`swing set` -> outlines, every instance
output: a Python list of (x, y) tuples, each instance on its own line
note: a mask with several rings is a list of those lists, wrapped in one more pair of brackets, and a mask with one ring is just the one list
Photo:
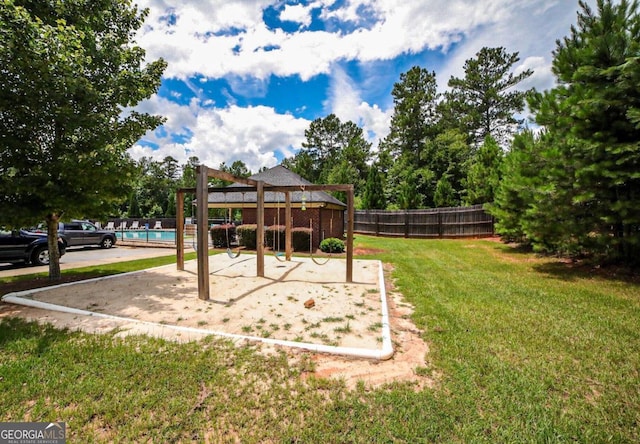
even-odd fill
[[(210, 300), (208, 245), (208, 211), (208, 192), (256, 192), (256, 219), (257, 223), (256, 238), (256, 276), (264, 277), (265, 235), (264, 231), (265, 201), (265, 191), (285, 193), (286, 213), (285, 233), (286, 237), (286, 255), (287, 261), (291, 256), (291, 193), (300, 190), (301, 185), (271, 185), (263, 181), (237, 177), (225, 172), (209, 168), (204, 165), (196, 167), (196, 188), (182, 188), (177, 191), (176, 200), (176, 218), (177, 270), (184, 270), (184, 195), (188, 192), (196, 194), (196, 201), (205, 204), (196, 206), (196, 238), (198, 289), (198, 297), (203, 300)], [(309, 192), (318, 191), (342, 191), (347, 193), (347, 227), (346, 250), (346, 282), (353, 283), (353, 239), (354, 217), (354, 194), (353, 185), (304, 185)], [(208, 178), (216, 178), (246, 185), (242, 187), (209, 187)], [(239, 255), (239, 251), (233, 252), (231, 246), (230, 237), (227, 237), (227, 254)], [(313, 235), (310, 234), (310, 246), (313, 247)], [(309, 225), (313, 234), (313, 225)]]
[[(276, 206), (276, 217), (274, 217), (273, 221), (274, 226), (277, 227), (273, 232), (272, 246), (271, 247), (275, 257), (279, 261), (284, 262), (289, 259), (282, 257), (287, 255), (280, 250), (280, 235), (279, 228), (281, 227), (280, 220), (280, 204), (279, 193), (278, 196)], [(332, 256), (332, 251), (329, 252), (328, 256), (326, 256), (324, 262), (314, 257), (314, 251), (313, 232), (314, 234), (313, 225), (313, 218), (309, 218), (309, 256), (312, 260), (312, 261), (318, 265), (326, 265)], [(301, 186), (302, 193), (301, 204), (301, 210), (306, 211), (306, 203), (305, 186)], [(312, 194), (310, 191), (310, 202), (313, 202)]]

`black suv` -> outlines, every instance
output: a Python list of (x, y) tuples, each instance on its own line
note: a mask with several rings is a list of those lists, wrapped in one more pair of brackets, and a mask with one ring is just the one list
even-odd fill
[[(8, 231), (0, 230), (0, 262), (21, 262), (30, 263), (36, 265), (49, 265), (49, 254), (47, 236), (46, 234), (29, 232), (24, 230), (20, 230)], [(65, 255), (66, 246), (62, 238), (58, 238), (58, 247), (60, 256)]]

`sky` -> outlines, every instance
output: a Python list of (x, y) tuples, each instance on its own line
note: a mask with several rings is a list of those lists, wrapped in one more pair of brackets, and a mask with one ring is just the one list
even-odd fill
[[(415, 65), (435, 72), (439, 91), (445, 91), (450, 77), (464, 77), (463, 65), (483, 47), (504, 47), (508, 53), (518, 52), (520, 60), (514, 67), (514, 73), (531, 68), (535, 73), (519, 86), (523, 89), (534, 87), (540, 91), (554, 87), (554, 77), (551, 72), (552, 53), (557, 40), (567, 36), (577, 19), (578, 0), (137, 0), (138, 7), (150, 10), (134, 41), (145, 50), (148, 62), (162, 57), (168, 63), (158, 93), (137, 106), (136, 110), (165, 116), (166, 124), (149, 132), (129, 150), (133, 158), (150, 157), (160, 161), (170, 155), (184, 165), (191, 156), (197, 156), (201, 163), (213, 168), (240, 160), (254, 173), (263, 167), (269, 168), (296, 154), (305, 140), (304, 133), (312, 121), (333, 113), (343, 122), (352, 121), (362, 128), (374, 151), (388, 132), (393, 109), (392, 88), (403, 74)], [(587, 0), (593, 8), (596, 0)]]

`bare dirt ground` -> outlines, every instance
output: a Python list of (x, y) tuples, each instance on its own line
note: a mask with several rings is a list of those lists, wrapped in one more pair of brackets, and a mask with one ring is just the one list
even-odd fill
[[(50, 324), (62, 328), (98, 333), (117, 331), (116, 335), (145, 334), (181, 341), (197, 340), (212, 332), (235, 335), (232, 339), (240, 345), (265, 338), (349, 349), (375, 351), (382, 347), (382, 309), (378, 261), (354, 260), (353, 283), (345, 283), (346, 265), (344, 259), (331, 259), (326, 265), (318, 266), (306, 258), (294, 258), (289, 262), (281, 262), (272, 256), (265, 256), (265, 278), (256, 277), (255, 255), (244, 255), (234, 260), (225, 255), (210, 256), (210, 301), (198, 300), (196, 261), (186, 262), (184, 271), (177, 271), (174, 265), (103, 279), (79, 282), (28, 292), (23, 298), (83, 310), (108, 316), (103, 317), (55, 311), (4, 303), (0, 304), (0, 317), (13, 316)], [(287, 349), (294, 359), (299, 353), (311, 353), (315, 366), (314, 376), (342, 378), (348, 387), (354, 387), (360, 379), (370, 388), (397, 381), (413, 381), (417, 388), (433, 385), (433, 380), (417, 374), (416, 369), (424, 366), (428, 348), (410, 319), (411, 309), (394, 290), (386, 272), (385, 289), (394, 354), (391, 359), (382, 361)], [(260, 346), (267, 352), (278, 346), (267, 344)], [(304, 303), (311, 300), (315, 303), (309, 309)]]

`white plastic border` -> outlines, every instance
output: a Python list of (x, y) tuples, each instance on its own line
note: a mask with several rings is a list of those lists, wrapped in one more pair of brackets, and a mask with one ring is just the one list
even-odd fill
[[(4, 302), (36, 308), (73, 314), (89, 316), (170, 329), (183, 332), (217, 336), (234, 340), (244, 340), (260, 342), (267, 344), (302, 349), (308, 351), (366, 359), (385, 360), (390, 359), (394, 352), (391, 338), (389, 318), (382, 261), (378, 261), (378, 280), (381, 300), (382, 324), (382, 349), (367, 349), (351, 347), (342, 347), (320, 344), (306, 343), (236, 334), (197, 328), (157, 323), (84, 310), (43, 302), (27, 298), (25, 297), (41, 291), (73, 285), (77, 283), (66, 283), (55, 286), (6, 294), (1, 298)], [(138, 274), (152, 269), (114, 275), (82, 281), (87, 282), (104, 280), (134, 274)], [(164, 267), (155, 267), (159, 269)]]

